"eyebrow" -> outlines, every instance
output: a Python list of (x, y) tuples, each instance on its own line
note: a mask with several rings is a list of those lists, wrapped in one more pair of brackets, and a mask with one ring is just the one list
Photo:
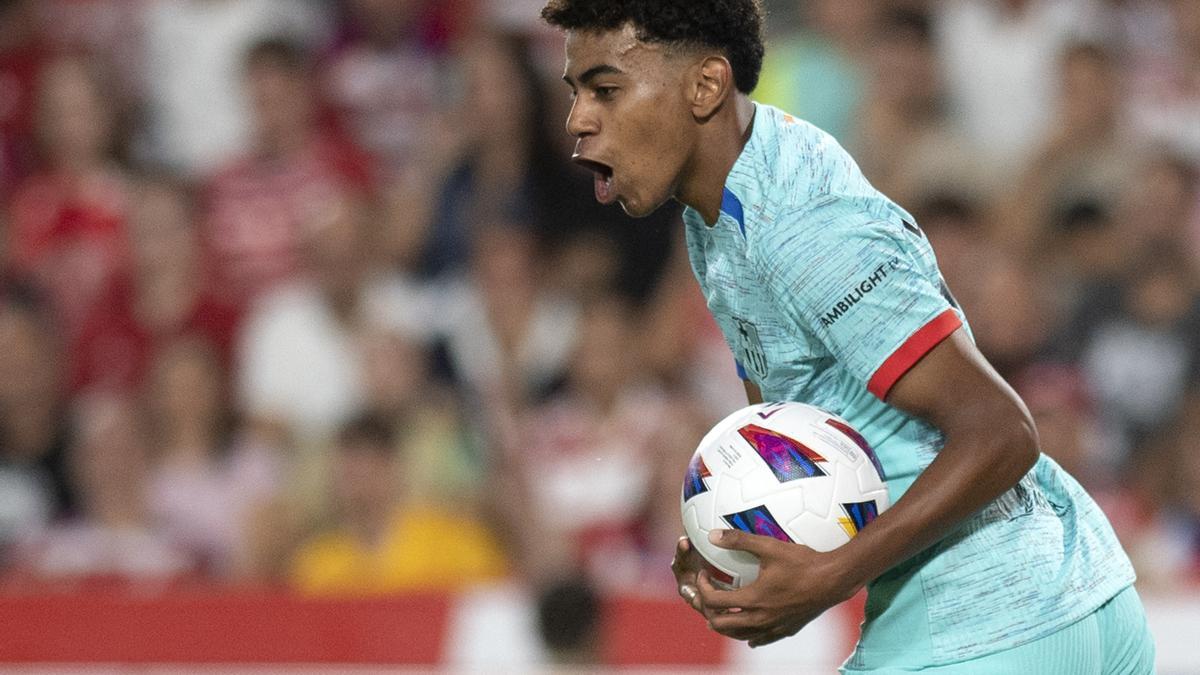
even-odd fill
[[(579, 83), (585, 86), (592, 80), (601, 75), (621, 75), (625, 72), (612, 65), (603, 64), (592, 67), (579, 76)], [(566, 83), (574, 87), (575, 83), (570, 76), (564, 74), (563, 79)]]

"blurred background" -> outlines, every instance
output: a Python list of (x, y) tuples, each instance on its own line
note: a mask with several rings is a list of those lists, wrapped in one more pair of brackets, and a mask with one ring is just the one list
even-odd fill
[[(570, 165), (561, 35), (538, 24), (539, 0), (0, 0), (0, 601), (6, 662), (369, 662), (518, 671), (567, 664), (830, 669), (853, 644), (860, 603), (834, 609), (789, 645), (753, 652), (715, 636), (677, 600), (668, 565), (677, 535), (680, 476), (697, 441), (712, 423), (745, 401), (731, 358), (687, 266), (677, 205), (639, 222), (593, 202), (590, 173)], [(1200, 2), (1193, 0), (770, 0), (768, 60), (756, 95), (835, 134), (876, 186), (918, 217), (988, 359), (1018, 388), (1035, 415), (1045, 449), (1100, 501), (1136, 565), (1167, 672), (1200, 672), (1200, 656), (1176, 637), (1200, 632)]]

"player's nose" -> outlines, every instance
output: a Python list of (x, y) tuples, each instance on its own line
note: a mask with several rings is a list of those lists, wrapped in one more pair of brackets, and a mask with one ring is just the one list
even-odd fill
[(568, 115), (566, 126), (568, 133), (574, 137), (580, 138), (597, 133), (598, 129), (598, 123), (585, 105), (581, 101), (581, 97), (575, 100)]

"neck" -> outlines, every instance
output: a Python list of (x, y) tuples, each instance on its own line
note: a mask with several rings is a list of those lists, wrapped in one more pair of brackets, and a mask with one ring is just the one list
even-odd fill
[(696, 210), (709, 225), (715, 224), (719, 216), (724, 188), (728, 175), (750, 138), (755, 111), (754, 103), (745, 95), (738, 93), (727, 110), (720, 111), (703, 127), (697, 146), (697, 150), (683, 176), (676, 194), (677, 200)]

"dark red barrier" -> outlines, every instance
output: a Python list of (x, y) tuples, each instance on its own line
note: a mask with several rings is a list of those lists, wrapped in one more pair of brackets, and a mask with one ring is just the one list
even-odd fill
[(604, 663), (616, 666), (641, 665), (718, 665), (724, 661), (729, 640), (709, 630), (704, 619), (684, 603), (676, 599), (642, 599), (625, 597), (606, 603), (602, 638)]
[(444, 596), (407, 596), (395, 599), (306, 599), (275, 593), (173, 592), (161, 595), (140, 595), (134, 592), (91, 592), (81, 595), (0, 596), (0, 662), (236, 663), (331, 663), (437, 664), (442, 657), (451, 599)]

